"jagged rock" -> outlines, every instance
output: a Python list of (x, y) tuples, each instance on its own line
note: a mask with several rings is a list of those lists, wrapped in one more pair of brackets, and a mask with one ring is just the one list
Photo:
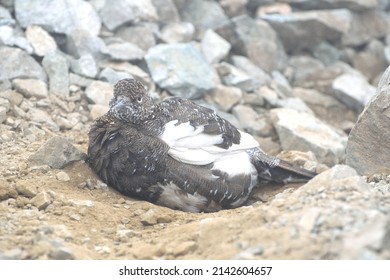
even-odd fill
[(222, 80), (225, 85), (238, 87), (239, 88), (245, 91), (250, 92), (256, 90), (260, 85), (258, 81), (249, 75), (237, 68), (232, 65), (225, 62), (223, 62), (215, 66), (216, 67), (217, 71)]
[(7, 109), (3, 107), (0, 107), (0, 124), (4, 122), (6, 120), (7, 114), (6, 116), (7, 110)]
[(5, 25), (11, 26), (15, 24), (15, 20), (12, 18), (11, 14), (7, 9), (2, 6), (0, 6), (0, 26)]
[(117, 1), (113, 4), (112, 2), (106, 1), (104, 6), (100, 12), (101, 17), (104, 24), (109, 30), (114, 30), (122, 25), (130, 23), (136, 23), (140, 21), (153, 21), (157, 20), (157, 13), (155, 8), (150, 0), (139, 1), (125, 0)]
[(221, 0), (219, 2), (221, 6), (224, 10), (227, 16), (232, 17), (238, 16), (246, 13), (246, 5), (248, 4), (249, 0)]
[(119, 80), (127, 78), (134, 78), (132, 75), (126, 72), (122, 71), (116, 71), (109, 67), (105, 67), (100, 73), (99, 76), (99, 80), (101, 80), (109, 83), (113, 85), (119, 81)]
[(315, 154), (319, 162), (332, 166), (343, 161), (345, 157), (345, 149), (347, 140), (347, 136), (343, 132), (329, 126), (310, 114), (302, 112), (298, 112), (290, 109), (281, 108), (271, 110), (271, 119), (279, 137), (283, 150), (288, 150), (311, 151)]
[(32, 79), (14, 79), (12, 82), (13, 86), (18, 92), (22, 93), (25, 97), (30, 98), (30, 97), (45, 98), (48, 96), (48, 92), (46, 83), (40, 80)]
[(251, 107), (244, 105), (236, 105), (232, 110), (233, 115), (237, 118), (242, 128), (251, 134), (263, 137), (267, 137), (271, 135), (272, 131), (272, 126), (263, 118), (255, 111)]
[(36, 207), (39, 209), (37, 210), (45, 210), (52, 202), (52, 200), (49, 194), (48, 193), (44, 191), (39, 193), (30, 200), (30, 203)]
[(116, 36), (117, 36), (126, 41), (136, 45), (140, 48), (146, 51), (150, 48), (156, 45), (156, 41), (154, 33), (150, 25), (144, 24), (143, 25), (127, 26), (120, 27), (116, 32)]
[(359, 12), (370, 9), (375, 8), (379, 5), (377, 0), (287, 0), (283, 2), (285, 2), (290, 4), (300, 9), (335, 9), (344, 8)]
[(65, 182), (70, 181), (70, 177), (69, 176), (66, 172), (62, 171), (61, 171), (56, 174), (56, 178), (57, 180)]
[(90, 54), (85, 54), (87, 55), (82, 55), (79, 59), (71, 60), (70, 67), (73, 72), (80, 75), (85, 77), (92, 78), (96, 77), (96, 76), (98, 72), (98, 68), (94, 59), (92, 55)]
[(375, 88), (368, 83), (364, 76), (359, 73), (355, 71), (350, 73), (346, 73), (338, 77), (333, 81), (332, 86), (333, 91), (335, 97), (348, 107), (360, 112), (362, 111), (364, 107), (375, 93)]
[(37, 108), (30, 108), (26, 114), (25, 118), (26, 117), (29, 120), (38, 123), (44, 124), (49, 127), (54, 131), (58, 131), (59, 129), (58, 125), (54, 122), (50, 115), (45, 111)]
[(342, 38), (342, 44), (345, 46), (360, 46), (375, 38), (381, 38), (387, 35), (389, 29), (388, 16), (387, 14), (381, 11), (377, 10), (371, 10), (360, 13), (354, 14), (352, 19), (351, 26), (347, 33), (344, 34)]
[(244, 72), (249, 75), (255, 80), (257, 81), (259, 86), (261, 86), (269, 84), (271, 80), (271, 78), (264, 70), (257, 66), (246, 57), (244, 56), (233, 55), (231, 58), (233, 65)]
[(352, 58), (352, 63), (353, 67), (360, 71), (368, 80), (372, 80), (378, 76), (378, 75), (383, 73), (388, 65), (385, 56), (385, 52), (383, 43), (378, 40), (371, 40), (365, 48), (365, 49), (355, 54)]
[(313, 56), (318, 59), (325, 65), (330, 65), (340, 60), (342, 55), (341, 51), (336, 48), (332, 45), (326, 42), (322, 42), (313, 48)]
[(151, 0), (152, 3), (156, 10), (159, 22), (162, 23), (178, 22), (180, 21), (180, 17), (176, 7), (172, 0)]
[(324, 41), (328, 41), (333, 42), (338, 40), (345, 34), (349, 32), (352, 22), (352, 15), (349, 10), (341, 9), (339, 10), (330, 10), (312, 11), (296, 12), (289, 14), (279, 14), (262, 16), (261, 18), (267, 21), (276, 31), (280, 37), (286, 50), (290, 52), (297, 52), (305, 49), (309, 49)]
[(241, 100), (243, 94), (242, 93), (241, 89), (234, 87), (229, 87), (221, 85), (217, 85), (217, 86), (210, 94), (215, 103), (219, 106), (221, 110), (227, 112), (235, 105)]
[(3, 98), (9, 101), (10, 104), (18, 106), (22, 103), (23, 99), (24, 101), (23, 95), (15, 91), (11, 90), (5, 90), (7, 91), (0, 92), (0, 98)]
[(57, 45), (55, 41), (51, 35), (45, 30), (42, 27), (38, 26), (28, 26), (26, 30), (26, 37), (29, 42), (32, 46), (34, 50), (34, 54), (38, 55), (39, 56), (44, 56), (49, 53), (57, 50)]
[[(32, 78), (39, 79), (43, 81), (47, 81), (47, 77), (45, 72), (39, 64), (30, 56), (24, 51), (17, 48), (8, 47), (0, 46), (0, 80), (12, 79), (17, 78)], [(23, 61), (23, 67), (15, 67), (18, 65)]]
[(202, 51), (207, 61), (211, 64), (212, 64), (216, 63), (225, 58), (228, 54), (231, 48), (231, 47), (230, 43), (225, 40), (212, 30), (208, 29), (205, 33), (202, 39), (201, 44)]
[(20, 48), (24, 50), (28, 53), (31, 54), (33, 53), (33, 49), (30, 44), (24, 36), (20, 34), (21, 32), (17, 30), (10, 26), (0, 26), (0, 44), (13, 47), (14, 46)]
[(123, 43), (117, 43), (111, 44), (107, 46), (107, 50), (105, 53), (109, 55), (113, 60), (128, 61), (135, 60), (139, 60), (143, 59), (144, 55), (145, 54), (143, 50), (134, 44), (127, 42)]
[[(153, 80), (161, 87), (168, 90), (174, 95), (186, 98), (196, 98), (201, 96), (205, 91), (209, 91), (215, 87), (213, 68), (208, 64), (202, 55), (190, 44), (162, 44), (154, 47), (149, 50), (145, 58)], [(187, 65), (191, 65), (191, 67), (187, 67)]]
[(31, 198), (37, 195), (38, 191), (36, 186), (24, 180), (20, 180), (19, 182), (18, 180), (15, 186), (16, 191), (21, 195), (22, 195), (28, 198)]
[(174, 0), (182, 21), (191, 22), (198, 29), (214, 29), (227, 22), (228, 18), (221, 7), (218, 2), (205, 0), (192, 1), (180, 0)]
[(99, 77), (104, 77), (108, 79), (109, 81), (108, 77), (113, 77), (111, 78), (118, 77), (125, 77), (124, 73), (129, 75), (129, 77), (133, 77), (141, 81), (150, 88), (150, 86), (151, 88), (153, 83), (149, 75), (149, 74), (144, 71), (139, 67), (126, 62), (117, 62), (113, 63), (109, 63), (106, 68), (112, 68), (116, 73), (117, 74), (112, 73), (112, 75), (108, 72), (109, 75), (103, 75), (103, 71), (105, 71), (105, 69), (100, 73)]
[(193, 39), (195, 31), (195, 28), (193, 24), (188, 22), (174, 22), (168, 24), (163, 27), (160, 33), (160, 38), (163, 42), (168, 43), (182, 43), (191, 41)]
[(18, 194), (16, 190), (12, 187), (11, 186), (8, 182), (1, 180), (0, 181), (0, 202), (9, 198), (16, 198)]
[(90, 33), (86, 30), (82, 29), (74, 29), (67, 34), (66, 41), (66, 51), (74, 57), (79, 58), (84, 55), (92, 54), (95, 58), (101, 56), (103, 51), (106, 51), (106, 46), (103, 40), (97, 36)]
[(353, 128), (349, 136), (346, 152), (346, 163), (356, 169), (359, 174), (364, 175), (371, 175), (377, 173), (383, 173), (388, 174), (390, 170), (389, 160), (390, 156), (390, 135), (388, 135), (390, 131), (389, 109), (390, 99), (390, 77), (390, 68), (388, 68), (382, 77), (377, 90), (377, 94), (369, 102), (362, 113), (361, 113), (357, 122)]
[(233, 18), (229, 23), (222, 26), (215, 31), (232, 44), (232, 51), (238, 54), (246, 56), (254, 63), (266, 72), (270, 72), (273, 70), (283, 68), (286, 64), (287, 57), (284, 51), (283, 46), (277, 34), (267, 22), (259, 19), (255, 20), (246, 15)]
[(57, 52), (52, 52), (43, 57), (42, 64), (45, 70), (49, 77), (49, 90), (50, 94), (58, 95), (64, 97), (69, 96), (69, 77), (68, 73), (69, 65), (67, 60), (61, 53)]
[(73, 162), (84, 159), (85, 155), (75, 148), (66, 138), (59, 136), (54, 136), (51, 138), (39, 148), (37, 152), (30, 156), (28, 160), (30, 164), (34, 166), (39, 165), (49, 165), (50, 167), (60, 169)]
[(86, 95), (89, 100), (94, 104), (96, 104), (108, 106), (110, 100), (111, 100), (113, 92), (113, 85), (110, 84), (105, 82), (99, 81), (93, 81), (87, 88), (85, 92)]
[(21, 0), (15, 0), (15, 8), (16, 18), (23, 28), (32, 25), (38, 25), (43, 26), (47, 31), (67, 34), (76, 28), (82, 28), (94, 35), (98, 34), (101, 26), (101, 22), (99, 17), (89, 2), (78, 0), (58, 0), (60, 1), (36, 0), (27, 1)]

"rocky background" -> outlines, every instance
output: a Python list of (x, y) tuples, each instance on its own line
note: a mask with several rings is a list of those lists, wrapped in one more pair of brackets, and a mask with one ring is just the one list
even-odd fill
[[(390, 254), (390, 166), (388, 72), (380, 79), (390, 61), (390, 0), (142, 0), (92, 1), (74, 0), (0, 0), (0, 259), (304, 259), (389, 259)], [(93, 119), (106, 112), (115, 81), (131, 76), (144, 82), (156, 100), (171, 95), (194, 99), (197, 103), (216, 109), (219, 114), (256, 137), (265, 151), (322, 173), (305, 185), (263, 186), (257, 189), (246, 207), (207, 214), (183, 213), (122, 196), (100, 182), (83, 161), (88, 141), (87, 134)]]

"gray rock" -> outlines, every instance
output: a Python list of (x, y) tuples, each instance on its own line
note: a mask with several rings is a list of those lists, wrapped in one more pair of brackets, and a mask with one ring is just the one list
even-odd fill
[(263, 118), (255, 111), (251, 107), (244, 105), (238, 105), (233, 108), (232, 113), (238, 120), (242, 128), (246, 131), (252, 134), (263, 137), (267, 137), (271, 135), (272, 131), (272, 126)]
[(268, 23), (260, 19), (255, 20), (246, 15), (244, 15), (232, 19), (232, 21), (217, 29), (216, 32), (232, 44), (232, 51), (237, 54), (246, 56), (259, 67), (267, 72), (274, 70), (283, 68), (286, 64), (286, 55), (284, 51), (283, 46), (277, 34)]
[(188, 42), (192, 40), (194, 36), (195, 30), (194, 26), (192, 23), (186, 22), (173, 22), (175, 23), (170, 23), (164, 26), (161, 31), (159, 36), (162, 41), (166, 43), (179, 43)]
[(15, 24), (15, 20), (12, 17), (9, 11), (5, 8), (1, 6), (0, 7), (0, 26), (5, 25), (11, 26)]
[(21, 31), (10, 26), (0, 26), (0, 45), (2, 45), (13, 46), (18, 47), (24, 50), (28, 53), (31, 54), (33, 53), (33, 49), (30, 44), (24, 36)]
[(154, 33), (150, 25), (142, 24), (144, 25), (126, 26), (121, 27), (115, 32), (116, 36), (126, 41), (136, 45), (140, 48), (146, 51), (148, 49), (156, 45), (156, 41)]
[(345, 157), (345, 149), (347, 140), (347, 136), (342, 132), (335, 129), (324, 123), (315, 117), (307, 113), (294, 111), (290, 109), (281, 108), (271, 110), (271, 119), (279, 137), (283, 150), (312, 151), (320, 162), (330, 166), (342, 162)]
[(60, 181), (65, 182), (70, 181), (70, 177), (69, 176), (66, 172), (62, 171), (58, 172), (56, 175), (56, 179)]
[(19, 180), (21, 181), (17, 181), (15, 187), (16, 190), (19, 194), (29, 198), (31, 198), (37, 195), (38, 191), (36, 186), (34, 184), (28, 183), (30, 182), (23, 180)]
[(58, 131), (59, 129), (58, 125), (54, 122), (50, 115), (45, 111), (37, 108), (30, 108), (27, 113), (26, 116), (27, 119), (33, 122), (44, 124), (49, 127), (54, 131)]
[(269, 84), (271, 80), (271, 78), (264, 70), (257, 66), (253, 63), (246, 57), (242, 56), (234, 55), (231, 58), (233, 65), (239, 69), (243, 71), (249, 75), (258, 82), (259, 86), (261, 86)]
[[(12, 79), (17, 78), (32, 78), (39, 79), (43, 81), (47, 81), (47, 77), (45, 72), (39, 64), (30, 56), (24, 51), (17, 48), (8, 47), (0, 46), (0, 80)], [(23, 67), (17, 67), (14, 65), (19, 65), (23, 61)]]
[(69, 73), (68, 75), (69, 65), (67, 60), (60, 52), (52, 52), (43, 57), (42, 64), (45, 70), (49, 77), (49, 90), (50, 94), (58, 95), (64, 97), (69, 96)]
[(175, 5), (172, 0), (151, 0), (152, 3), (156, 10), (158, 18), (159, 23), (179, 22), (180, 20), (179, 14)]
[(232, 107), (238, 103), (241, 99), (243, 95), (241, 89), (234, 87), (229, 87), (221, 85), (217, 85), (217, 86), (210, 94), (214, 102), (218, 105), (221, 110), (226, 112), (230, 111)]
[(145, 52), (140, 48), (136, 45), (128, 42), (123, 42), (125, 43), (117, 43), (111, 44), (107, 46), (107, 51), (103, 53), (109, 54), (108, 55), (114, 60), (126, 61), (131, 60), (139, 60), (143, 59)]
[(112, 2), (107, 1), (103, 7), (100, 12), (101, 17), (104, 24), (110, 31), (114, 30), (122, 25), (130, 23), (136, 23), (140, 21), (157, 21), (157, 13), (155, 8), (150, 0), (138, 1), (126, 0), (116, 1), (114, 5)]
[(84, 88), (88, 87), (93, 81), (93, 80), (88, 78), (77, 75), (73, 73), (70, 73), (69, 76), (70, 85), (75, 85), (79, 87)]
[(149, 70), (154, 81), (161, 87), (168, 90), (174, 95), (186, 98), (196, 98), (201, 96), (205, 91), (209, 91), (215, 87), (213, 68), (208, 64), (202, 55), (190, 44), (161, 44), (150, 49), (145, 57)]
[(387, 34), (389, 29), (388, 16), (385, 12), (380, 11), (376, 10), (371, 10), (373, 11), (368, 11), (354, 14), (352, 19), (351, 26), (347, 33), (344, 34), (342, 38), (342, 44), (345, 46), (359, 46), (375, 38), (383, 38)]
[(85, 158), (85, 154), (82, 153), (73, 146), (66, 138), (59, 136), (55, 136), (51, 138), (39, 148), (37, 152), (30, 156), (28, 160), (30, 164), (34, 166), (39, 165), (49, 165), (50, 167), (60, 169), (71, 163), (75, 161), (83, 160)]
[(86, 96), (87, 96), (88, 100), (94, 104), (96, 104), (108, 106), (113, 94), (113, 85), (110, 84), (105, 82), (99, 81), (93, 81), (87, 88), (85, 92)]
[(379, 5), (377, 0), (287, 0), (283, 1), (290, 4), (299, 9), (338, 9), (343, 8), (348, 9), (359, 12), (370, 9), (375, 8)]
[[(149, 75), (149, 74), (144, 71), (139, 67), (126, 62), (122, 62), (118, 63), (114, 62), (112, 63), (108, 63), (106, 68), (110, 68), (114, 70), (119, 76), (125, 76), (120, 72), (126, 73), (135, 78), (142, 81), (143, 83), (149, 87), (149, 90), (153, 85), (153, 83)], [(104, 69), (101, 73), (102, 76), (102, 72), (106, 70)], [(115, 77), (116, 75), (117, 74), (113, 75)]]
[(249, 1), (250, 0), (221, 0), (219, 2), (221, 6), (224, 10), (227, 16), (231, 17), (230, 18), (244, 14), (247, 12), (247, 5)]
[(34, 97), (39, 98), (45, 98), (48, 96), (48, 92), (46, 83), (40, 80), (32, 79), (14, 79), (12, 82), (13, 87), (19, 92), (23, 94), (26, 98)]
[(51, 32), (67, 34), (74, 29), (79, 28), (84, 29), (96, 36), (100, 31), (101, 23), (99, 16), (88, 2), (79, 0), (61, 0), (57, 1), (43, 0), (35, 0), (29, 1), (19, 0), (15, 0), (15, 8), (16, 18), (22, 27), (27, 27), (31, 25), (38, 25), (43, 26), (47, 31)]
[(38, 55), (39, 56), (44, 56), (51, 52), (56, 51), (57, 49), (57, 45), (55, 41), (51, 35), (45, 30), (42, 27), (38, 26), (28, 26), (26, 30), (26, 37), (29, 42), (33, 48), (34, 50), (34, 54)]
[(85, 54), (87, 55), (82, 55), (79, 59), (71, 60), (70, 67), (73, 72), (80, 75), (85, 77), (92, 78), (96, 77), (96, 76), (98, 72), (98, 67), (92, 55), (90, 54)]
[(83, 54), (84, 55), (92, 54), (95, 58), (101, 56), (101, 52), (106, 50), (106, 46), (103, 40), (97, 36), (90, 33), (86, 30), (82, 29), (75, 29), (67, 34), (66, 43), (66, 52), (76, 58), (80, 58)]
[(291, 109), (295, 111), (309, 113), (307, 114), (314, 115), (313, 111), (306, 105), (306, 103), (299, 98), (295, 97), (288, 97), (290, 98), (283, 99), (279, 99), (277, 102), (277, 106), (283, 108)]
[(329, 65), (341, 59), (341, 51), (336, 48), (332, 45), (326, 42), (321, 42), (320, 44), (313, 48), (313, 56), (321, 61), (325, 65)]
[(256, 90), (260, 85), (258, 81), (249, 75), (237, 68), (232, 65), (225, 62), (223, 62), (215, 66), (216, 67), (217, 71), (224, 84), (230, 86), (234, 86), (239, 88), (245, 91), (250, 92)]
[(374, 79), (379, 75), (383, 73), (388, 65), (386, 60), (384, 46), (382, 42), (378, 40), (371, 40), (365, 48), (365, 49), (355, 54), (352, 58), (352, 63), (353, 67), (360, 71), (366, 78), (370, 81)]
[(223, 59), (227, 56), (231, 48), (231, 47), (230, 43), (225, 40), (212, 30), (208, 29), (205, 33), (202, 39), (201, 44), (202, 51), (207, 61), (211, 64), (217, 63)]
[(371, 253), (375, 259), (377, 258), (373, 252), (378, 252), (390, 249), (390, 220), (382, 213), (378, 211), (370, 211), (370, 218), (366, 226), (361, 231), (348, 234), (344, 239), (343, 245), (344, 249), (343, 251), (342, 257), (346, 259), (366, 259), (367, 251)]
[(4, 122), (6, 120), (7, 114), (6, 116), (7, 110), (7, 109), (3, 107), (0, 107), (0, 124)]
[(23, 95), (15, 91), (11, 90), (8, 90), (0, 92), (0, 98), (3, 98), (9, 101), (10, 104), (13, 105), (19, 106), (22, 102), (24, 100)]
[(291, 56), (289, 60), (289, 66), (291, 66), (294, 70), (294, 75), (292, 78), (293, 82), (294, 80), (294, 85), (298, 85), (302, 84), (313, 75), (313, 73), (324, 70), (325, 66), (321, 61), (306, 55), (300, 55), (298, 56)]
[(346, 73), (338, 77), (333, 81), (332, 86), (333, 91), (335, 97), (348, 107), (357, 111), (360, 112), (362, 111), (364, 107), (375, 93), (375, 88), (368, 83), (365, 77), (356, 71), (355, 71), (350, 73)]
[(60, 246), (56, 246), (56, 247), (52, 249), (49, 253), (49, 257), (52, 259), (57, 260), (73, 260), (77, 258), (75, 256), (71, 249), (66, 247)]
[(390, 156), (390, 135), (388, 135), (390, 131), (389, 109), (390, 99), (390, 77), (390, 68), (388, 68), (384, 74), (378, 86), (377, 93), (366, 106), (352, 130), (349, 136), (346, 153), (346, 163), (356, 169), (359, 174), (364, 175), (371, 175), (375, 173), (381, 173), (388, 174), (390, 170), (389, 160)]
[(0, 80), (0, 92), (7, 91), (5, 90), (10, 90), (12, 87), (11, 81), (7, 79), (3, 79), (5, 80)]
[(3, 98), (0, 97), (0, 107), (5, 108), (7, 112), (8, 112), (11, 106), (10, 102), (7, 99)]
[(338, 40), (351, 29), (352, 16), (349, 10), (341, 9), (339, 10), (305, 11), (301, 12), (296, 12), (289, 14), (278, 14), (261, 16), (261, 18), (267, 21), (276, 31), (280, 37), (286, 50), (290, 52), (298, 52), (302, 50), (312, 48), (321, 42), (326, 41), (334, 42)]
[(158, 216), (155, 211), (156, 210), (150, 209), (149, 210), (140, 216), (141, 223), (144, 225), (153, 225), (157, 224), (158, 220)]
[(192, 1), (180, 0), (174, 0), (182, 21), (189, 22), (193, 23), (196, 28), (202, 30), (210, 29), (214, 29), (227, 22), (228, 22), (228, 18), (221, 7), (218, 2), (205, 0)]
[(30, 200), (30, 203), (36, 207), (39, 209), (37, 210), (44, 210), (53, 202), (49, 193), (43, 191), (39, 193)]
[(99, 76), (99, 80), (101, 80), (109, 83), (113, 85), (117, 83), (119, 80), (127, 78), (135, 78), (130, 74), (129, 73), (122, 71), (116, 71), (109, 67), (105, 67), (100, 73)]

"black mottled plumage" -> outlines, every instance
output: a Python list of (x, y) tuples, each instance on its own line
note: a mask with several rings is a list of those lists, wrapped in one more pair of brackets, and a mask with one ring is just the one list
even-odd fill
[(240, 131), (227, 121), (220, 117), (212, 110), (198, 105), (188, 100), (175, 97), (166, 99), (155, 105), (141, 83), (132, 79), (123, 79), (114, 86), (114, 96), (110, 103), (110, 111), (95, 121), (89, 133), (88, 161), (93, 170), (110, 186), (129, 196), (136, 197), (164, 206), (191, 212), (214, 211), (224, 208), (238, 207), (246, 201), (253, 187), (260, 181), (289, 182), (306, 181), (314, 177), (315, 173), (294, 166), (284, 161), (265, 154), (254, 139), (245, 132)]

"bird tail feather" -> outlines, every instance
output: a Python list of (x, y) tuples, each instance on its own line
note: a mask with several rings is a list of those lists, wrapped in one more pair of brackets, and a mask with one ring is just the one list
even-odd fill
[(258, 172), (258, 176), (260, 181), (281, 183), (300, 183), (308, 181), (317, 175), (317, 173), (308, 170), (294, 165), (288, 162), (278, 158), (271, 156), (267, 155), (260, 150), (251, 151), (252, 155), (251, 154), (252, 161)]

